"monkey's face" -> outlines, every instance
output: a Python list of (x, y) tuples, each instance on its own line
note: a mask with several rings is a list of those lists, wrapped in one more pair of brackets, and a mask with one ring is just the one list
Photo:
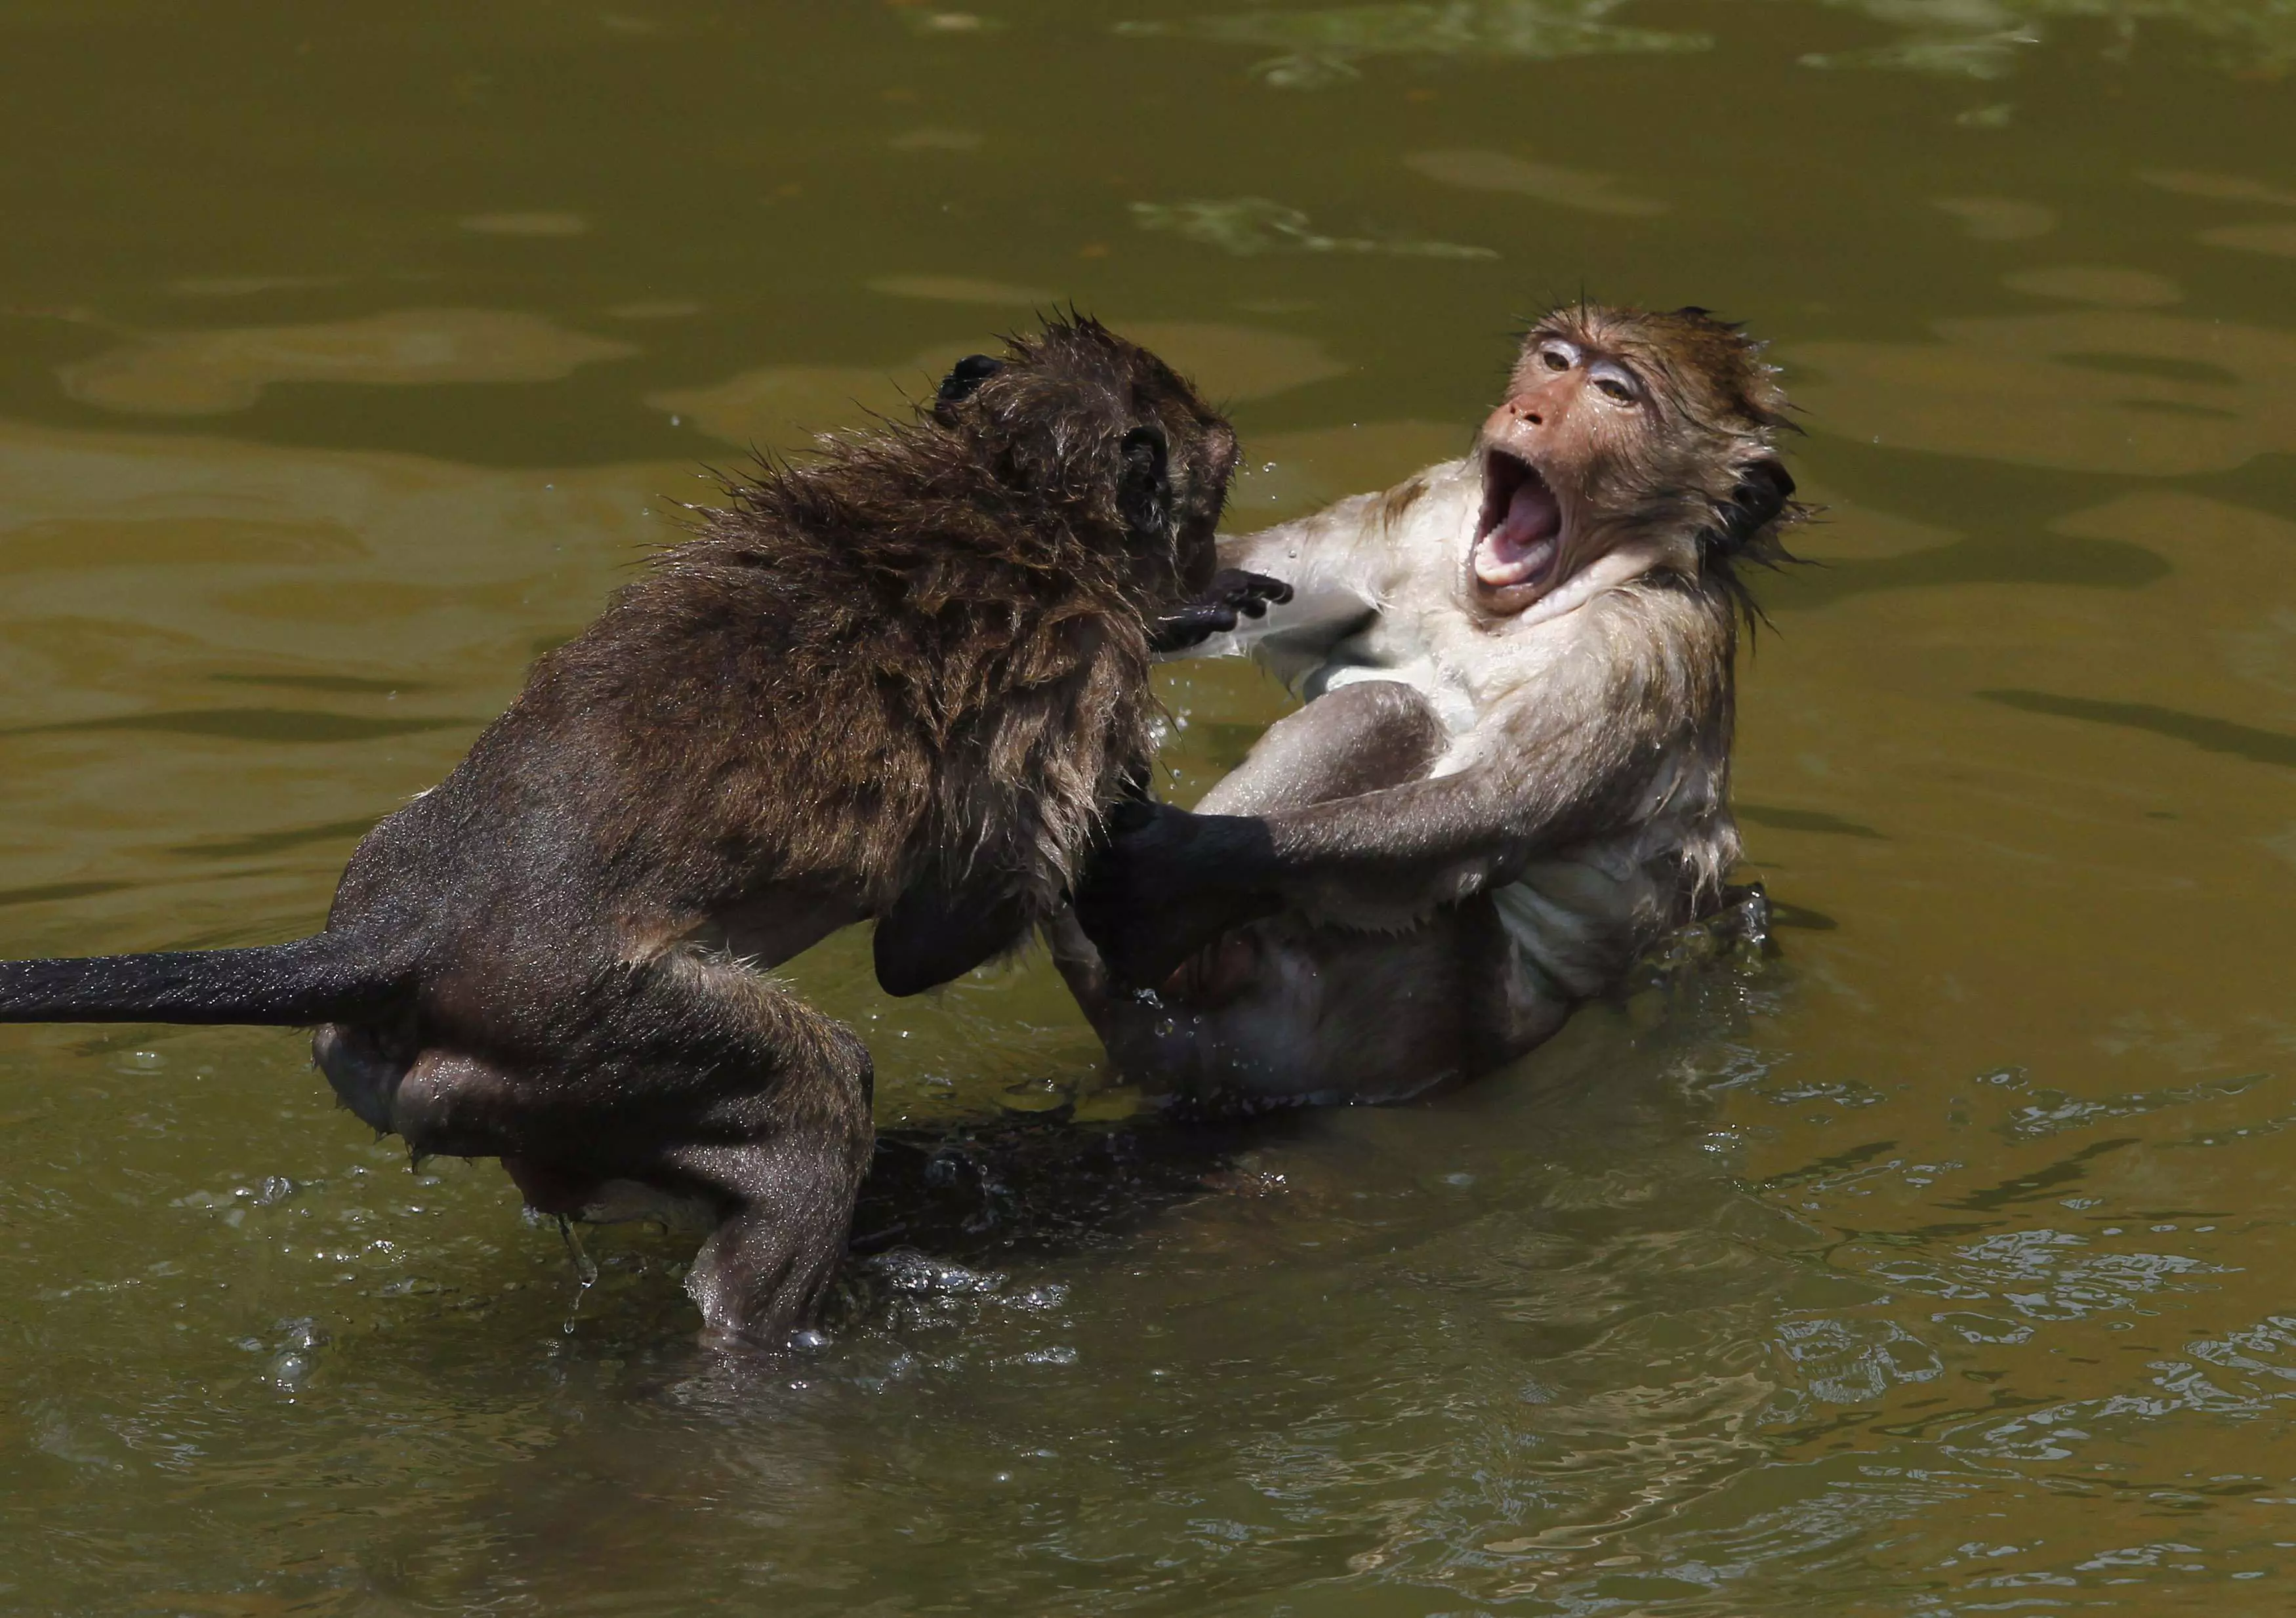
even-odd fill
[(1201, 592), (1217, 569), (1214, 538), (1238, 452), (1231, 426), (1160, 358), (1086, 317), (1048, 322), (1041, 336), (1012, 340), (1003, 358), (977, 355), (960, 361), (940, 386), (931, 416), (997, 472), (1020, 501), (1040, 505), (1069, 532), (1114, 540), (1136, 587), (1156, 603), (1174, 601)]
[[(1216, 536), (1239, 453), (1236, 436), (1227, 422), (1204, 404), (1185, 381), (1155, 361), (1165, 384), (1136, 392), (1135, 406), (1153, 422), (1165, 447), (1161, 529), (1168, 533), (1173, 579), (1178, 596), (1193, 597), (1208, 587), (1218, 569)], [(1158, 523), (1152, 522), (1132, 528), (1150, 557), (1156, 554)]]
[(1484, 497), (1466, 570), (1473, 595), (1483, 609), (1504, 617), (1522, 612), (1628, 538), (1652, 548), (1663, 564), (1696, 571), (1702, 536), (1717, 522), (1753, 460), (1769, 456), (1759, 387), (1775, 390), (1745, 339), (1696, 310), (1660, 315), (1581, 305), (1549, 316), (1528, 337), (1504, 401), (1487, 420), (1479, 440)]

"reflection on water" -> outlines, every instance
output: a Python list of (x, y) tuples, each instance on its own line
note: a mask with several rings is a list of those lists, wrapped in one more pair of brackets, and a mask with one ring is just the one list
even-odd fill
[[(895, 415), (931, 392), (956, 359), (996, 344), (985, 333), (968, 341), (950, 341), (890, 365), (774, 365), (746, 372), (712, 386), (669, 390), (647, 396), (646, 404), (690, 421), (703, 432), (736, 444), (802, 449), (816, 434), (834, 427), (864, 425), (871, 417)], [(1200, 384), (1210, 396), (1231, 404), (1270, 397), (1345, 374), (1349, 368), (1313, 339), (1268, 330), (1213, 323), (1124, 322), (1125, 334), (1150, 347)]]
[(968, 153), (980, 151), (986, 137), (977, 131), (928, 127), (905, 131), (890, 138), (887, 144), (892, 150), (908, 152), (945, 152)]
[(2014, 0), (1926, 0), (1909, 5), (1896, 0), (1828, 0), (1905, 30), (1899, 37), (1887, 44), (1841, 51), (1808, 53), (1799, 59), (1803, 66), (1823, 69), (1889, 69), (1980, 79), (2003, 79), (2013, 71), (2018, 53), (2039, 44), (2043, 36)]
[(871, 415), (886, 415), (905, 409), (906, 401), (927, 397), (955, 360), (974, 350), (971, 345), (951, 342), (893, 365), (773, 365), (750, 371), (707, 387), (668, 390), (646, 396), (648, 406), (692, 423), (701, 431), (735, 444), (801, 448), (834, 423), (863, 424)]
[(62, 385), (73, 398), (112, 410), (170, 415), (220, 415), (253, 407), (267, 385), (283, 382), (318, 382), (406, 386), (450, 382), (554, 381), (581, 365), (635, 354), (633, 345), (568, 331), (529, 314), (478, 309), (406, 310), (322, 325), (209, 330), (158, 334), (63, 368)]
[(1980, 196), (1932, 199), (1931, 205), (1958, 219), (1971, 239), (1985, 242), (2019, 241), (2046, 235), (2057, 227), (2058, 217), (2054, 210), (2037, 203), (2010, 198)]
[(2038, 296), (2115, 308), (2134, 308), (2173, 304), (2182, 301), (2185, 294), (2174, 280), (2149, 272), (2109, 266), (2046, 266), (2005, 275), (2003, 284), (2016, 291)]
[[(1465, 454), (1472, 445), (1474, 430), (1471, 424), (1403, 421), (1366, 423), (1291, 432), (1255, 434), (1246, 444), (1247, 461), (1232, 488), (1229, 507), (1234, 515), (1232, 526), (1242, 532), (1308, 511), (1366, 488), (1389, 488), (1423, 467)], [(1224, 762), (1230, 767), (1241, 761), (1248, 744)]]
[(2209, 172), (2156, 168), (2139, 169), (2136, 177), (2145, 183), (2175, 193), (2211, 201), (2261, 203), (2296, 209), (2296, 192), (2246, 177)]
[(2296, 768), (2296, 734), (2276, 732), (2149, 704), (2110, 702), (2018, 690), (1980, 690), (1973, 695), (2029, 711), (2126, 726), (2183, 740), (2209, 750), (2289, 768)]
[[(1932, 323), (1941, 343), (1808, 342), (1788, 347), (1784, 357), (1812, 375), (1796, 392), (1818, 428), (1894, 447), (2071, 471), (2170, 475), (2236, 468), (2259, 454), (2296, 452), (2296, 336), (2274, 329), (2154, 314), (2086, 311), (2045, 315), (1947, 318)], [(2106, 282), (2124, 295), (2133, 289), (2162, 290), (2157, 277)], [(2066, 295), (2062, 271), (2029, 289)], [(2098, 272), (2083, 271), (2077, 295), (2094, 300)]]
[(1279, 50), (1282, 53), (1258, 62), (1253, 72), (1267, 84), (1284, 88), (1319, 88), (1353, 79), (1358, 62), (1386, 55), (1545, 61), (1600, 54), (1703, 52), (1714, 44), (1710, 35), (1659, 30), (1610, 22), (1627, 0), (1441, 0), (1435, 4), (1370, 4), (1324, 9), (1263, 10), (1169, 21), (1134, 21), (1118, 25), (1119, 33), (1133, 37), (1178, 37)]
[(2251, 225), (2218, 226), (2199, 232), (2198, 239), (2206, 244), (2296, 259), (2296, 222), (2273, 221)]
[(1488, 259), (1498, 257), (1491, 249), (1437, 241), (1329, 235), (1313, 228), (1306, 213), (1264, 198), (1242, 197), (1225, 200), (1193, 200), (1168, 203), (1141, 201), (1130, 204), (1134, 221), (1140, 229), (1166, 233), (1219, 248), (1236, 257), (1253, 257), (1272, 251), (1339, 254), (1382, 254), (1408, 258)]
[(1881, 67), (1978, 78), (2002, 78), (2015, 70), (2018, 60), (2051, 37), (2051, 24), (2097, 19), (2115, 24), (2127, 52), (2140, 25), (2173, 21), (2214, 45), (2212, 55), (2225, 66), (2244, 71), (2274, 71), (2296, 62), (2296, 21), (2276, 4), (2218, 4), (2216, 0), (1823, 0), (1824, 4), (1864, 14), (1876, 21), (1905, 31), (1901, 39), (1889, 45), (1841, 53), (1813, 53), (1801, 58), (1807, 65), (1824, 67)]
[(558, 211), (512, 211), (467, 216), (459, 222), (463, 229), (483, 234), (542, 238), (578, 236), (588, 233), (593, 225), (583, 214)]
[[(334, 1108), (291, 1032), (123, 1026), (0, 1030), (0, 1517), (12, 1532), (4, 1604), (29, 1612), (915, 1613), (1653, 1614), (2282, 1610), (2296, 1592), (2291, 911), (2296, 862), (2296, 333), (2284, 271), (2296, 202), (2282, 9), (2261, 4), (1524, 4), (722, 7), (691, 1), (395, 12), (105, 4), (0, 9), (9, 219), (0, 247), (0, 947), (15, 953), (277, 940), (313, 926), (356, 838), (449, 767), (537, 651), (571, 632), (748, 445), (782, 454), (901, 406), (1043, 302), (1070, 300), (1162, 350), (1232, 406), (1246, 448), (1236, 524), (1282, 519), (1465, 449), (1529, 313), (1581, 290), (1746, 318), (1806, 407), (1792, 464), (1825, 517), (1802, 532), (1745, 666), (1737, 763), (1748, 866), (1776, 902), (1774, 956), (1681, 946), (1514, 1071), (1413, 1107), (1181, 1129), (1118, 1083), (1041, 961), (889, 1003), (856, 936), (828, 940), (788, 975), (873, 1046), (885, 1142), (832, 1338), (791, 1365), (709, 1359), (677, 1283), (691, 1235), (528, 1222), (494, 1166), (409, 1162)], [(1165, 669), (1170, 795), (1192, 802), (1287, 702), (1250, 667), (1184, 662)]]
[(972, 303), (1018, 308), (1049, 308), (1058, 301), (1057, 294), (1042, 290), (955, 276), (915, 275), (873, 277), (866, 283), (870, 289), (890, 296), (958, 303)]
[(1566, 207), (1628, 217), (1645, 217), (1667, 211), (1667, 202), (1619, 190), (1613, 177), (1529, 161), (1500, 152), (1484, 151), (1422, 152), (1405, 158), (1406, 166), (1440, 183), (1466, 189), (1513, 193)]
[[(1119, 32), (1135, 37), (1177, 36), (1282, 51), (1255, 65), (1255, 75), (1278, 88), (1320, 88), (1353, 78), (1362, 61), (1384, 55), (1548, 60), (1601, 54), (1700, 52), (1713, 48), (1711, 35), (1655, 29), (1608, 21), (1627, 8), (1623, 0), (1445, 0), (1441, 3), (1251, 12), (1119, 24)], [(2051, 22), (2106, 19), (2130, 33), (2141, 23), (2175, 22), (2210, 41), (2224, 65), (2250, 72), (2284, 70), (2296, 60), (2296, 22), (2272, 4), (2216, 4), (2210, 0), (1820, 0), (1828, 7), (1858, 13), (1898, 32), (1888, 44), (1801, 53), (1800, 65), (1820, 69), (1886, 69), (1981, 80), (2005, 78), (2049, 37)]]

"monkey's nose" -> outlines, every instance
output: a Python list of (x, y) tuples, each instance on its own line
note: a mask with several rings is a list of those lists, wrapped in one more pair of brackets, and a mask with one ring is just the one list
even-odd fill
[(1522, 395), (1508, 400), (1496, 408), (1486, 422), (1484, 431), (1495, 442), (1508, 437), (1539, 432), (1545, 425), (1545, 407), (1531, 396)]

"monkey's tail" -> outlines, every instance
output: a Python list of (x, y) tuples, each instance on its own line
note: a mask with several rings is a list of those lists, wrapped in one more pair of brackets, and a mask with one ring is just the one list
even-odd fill
[(307, 1026), (327, 1022), (360, 1020), (388, 1008), (401, 985), (377, 964), (379, 951), (340, 933), (324, 933), (279, 945), (253, 948), (0, 962), (0, 1023), (122, 1022)]

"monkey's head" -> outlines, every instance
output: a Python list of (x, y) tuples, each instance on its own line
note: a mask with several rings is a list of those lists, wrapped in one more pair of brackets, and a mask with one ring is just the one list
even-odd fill
[(1036, 336), (1008, 338), (1003, 357), (975, 355), (956, 362), (930, 406), (930, 418), (966, 461), (987, 469), (1020, 510), (1055, 516), (1061, 531), (1125, 563), (1129, 583), (1150, 601), (1177, 600), (1203, 590), (1216, 569), (1214, 538), (1237, 456), (1236, 437), (1227, 422), (1162, 360), (1086, 316), (1051, 319)]
[(1499, 616), (1519, 613), (1554, 593), (1601, 558), (1632, 544), (1648, 553), (1653, 565), (1717, 576), (1735, 591), (1733, 562), (1783, 558), (1776, 530), (1795, 519), (1794, 485), (1773, 448), (1776, 433), (1791, 429), (1785, 396), (1753, 341), (1695, 307), (1665, 313), (1580, 303), (1550, 312), (1527, 336), (1504, 401), (1487, 421), (1479, 441), (1485, 493), (1466, 575), (1479, 604)]

